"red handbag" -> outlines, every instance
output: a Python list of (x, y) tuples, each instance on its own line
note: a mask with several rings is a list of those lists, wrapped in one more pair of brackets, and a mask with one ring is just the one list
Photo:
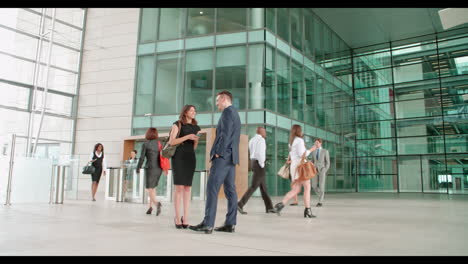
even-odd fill
[(159, 152), (160, 166), (163, 171), (166, 171), (170, 169), (170, 164), (169, 159), (166, 158), (162, 156), (161, 149), (162, 151), (162, 146), (159, 140), (158, 142)]

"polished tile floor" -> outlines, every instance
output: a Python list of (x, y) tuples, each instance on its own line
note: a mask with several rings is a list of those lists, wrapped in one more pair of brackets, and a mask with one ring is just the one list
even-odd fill
[[(100, 199), (96, 202), (85, 200), (66, 200), (63, 205), (34, 204), (16, 204), (0, 207), (0, 255), (205, 255), (264, 256), (277, 255), (292, 256), (315, 255), (467, 255), (468, 221), (468, 196), (462, 195), (364, 193), (326, 194), (324, 208), (311, 208), (318, 218), (308, 219), (303, 218), (303, 206), (287, 206), (280, 216), (265, 213), (262, 199), (254, 196), (244, 208), (249, 214), (239, 215), (235, 233), (215, 233), (208, 235), (188, 230), (176, 230), (173, 224), (173, 204), (163, 201), (162, 215), (145, 215), (146, 205), (114, 202)], [(191, 224), (198, 224), (203, 218), (204, 201), (192, 201), (190, 220)], [(216, 226), (223, 224), (226, 211), (226, 200), (219, 200)], [(282, 197), (273, 197), (274, 204)]]

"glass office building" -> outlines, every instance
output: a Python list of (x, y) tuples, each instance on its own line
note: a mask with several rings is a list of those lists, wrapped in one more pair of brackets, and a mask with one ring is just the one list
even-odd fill
[[(142, 8), (140, 14), (132, 128), (132, 135), (143, 135), (148, 127), (153, 126), (164, 132), (168, 132), (184, 104), (194, 104), (197, 108), (197, 119), (202, 128), (215, 127), (220, 115), (215, 106), (215, 93), (228, 89), (234, 96), (233, 104), (239, 110), (243, 133), (253, 137), (257, 126), (265, 126), (267, 130), (267, 185), (271, 195), (283, 195), (290, 189), (289, 182), (276, 176), (276, 172), (287, 159), (289, 131), (293, 124), (300, 124), (305, 134), (306, 147), (310, 147), (316, 137), (324, 139), (324, 147), (330, 151), (331, 164), (326, 184), (327, 191), (348, 192), (386, 192), (465, 193), (468, 186), (467, 148), (468, 92), (468, 30), (462, 29), (352, 49), (316, 15), (308, 8)], [(202, 152), (198, 155), (199, 167), (204, 163)]]

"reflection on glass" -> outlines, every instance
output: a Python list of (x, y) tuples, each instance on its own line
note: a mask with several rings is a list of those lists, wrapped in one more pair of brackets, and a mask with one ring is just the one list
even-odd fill
[(211, 34), (214, 32), (214, 18), (215, 8), (188, 8), (188, 19), (187, 32), (187, 36), (193, 36)]
[(215, 105), (213, 104), (214, 100), (212, 93), (213, 93), (213, 50), (209, 49), (209, 50), (188, 51), (186, 54), (185, 79), (185, 100), (184, 104), (191, 104), (196, 106), (198, 112), (209, 111), (213, 111)]
[(223, 32), (240, 31), (245, 30), (246, 26), (246, 18), (247, 14), (246, 12), (247, 8), (217, 8), (217, 32)]

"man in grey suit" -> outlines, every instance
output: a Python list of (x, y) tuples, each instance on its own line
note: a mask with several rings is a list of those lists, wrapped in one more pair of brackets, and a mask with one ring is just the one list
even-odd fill
[(330, 166), (330, 161), (329, 154), (328, 150), (322, 148), (322, 139), (318, 138), (314, 141), (317, 149), (311, 153), (312, 157), (312, 161), (317, 169), (317, 175), (312, 178), (312, 187), (314, 191), (318, 196), (319, 200), (316, 206), (321, 208), (324, 197), (325, 189), (325, 184), (327, 172)]
[(237, 213), (237, 196), (235, 184), (235, 167), (239, 162), (239, 154), (240, 132), (241, 125), (239, 115), (237, 111), (232, 105), (232, 94), (226, 90), (217, 94), (216, 100), (216, 104), (218, 108), (222, 113), (217, 126), (216, 133), (216, 137), (210, 153), (210, 159), (212, 163), (206, 189), (207, 196), (205, 208), (205, 216), (202, 222), (198, 225), (189, 227), (191, 230), (204, 232), (207, 234), (211, 234), (213, 230), (216, 214), (218, 195), (221, 185), (224, 184), (224, 189), (225, 195), (228, 201), (228, 211), (226, 216), (226, 220), (223, 226), (215, 228), (214, 231), (229, 232), (234, 232), (236, 223)]

